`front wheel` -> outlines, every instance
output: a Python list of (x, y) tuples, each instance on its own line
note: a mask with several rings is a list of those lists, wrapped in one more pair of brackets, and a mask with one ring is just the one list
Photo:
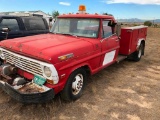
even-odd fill
[(86, 83), (87, 75), (85, 70), (81, 68), (76, 70), (70, 75), (70, 76), (62, 92), (61, 93), (62, 100), (63, 99), (67, 101), (70, 101), (78, 99), (82, 94), (82, 92)]

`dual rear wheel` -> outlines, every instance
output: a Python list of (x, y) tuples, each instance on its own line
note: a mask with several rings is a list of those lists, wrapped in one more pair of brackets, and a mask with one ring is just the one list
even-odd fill
[(130, 59), (134, 61), (137, 62), (141, 60), (142, 55), (144, 55), (144, 44), (141, 43), (137, 51), (136, 51), (129, 56), (129, 60)]

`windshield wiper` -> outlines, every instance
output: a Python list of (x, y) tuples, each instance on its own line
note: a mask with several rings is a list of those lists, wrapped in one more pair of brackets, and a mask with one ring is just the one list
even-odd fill
[(56, 32), (51, 32), (49, 33), (56, 34), (60, 34), (62, 33)]
[(56, 32), (51, 32), (49, 33), (55, 34), (59, 34), (72, 36), (77, 37), (77, 35), (68, 33)]
[(60, 34), (67, 35), (77, 37), (77, 35), (68, 33), (62, 33)]

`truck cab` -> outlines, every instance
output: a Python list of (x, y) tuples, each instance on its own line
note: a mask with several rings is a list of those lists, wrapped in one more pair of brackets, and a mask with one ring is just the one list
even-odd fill
[[(144, 53), (145, 44), (147, 27), (143, 26), (128, 28), (121, 29), (122, 34), (120, 35), (117, 31), (119, 27), (116, 27), (116, 22), (113, 16), (93, 14), (89, 14), (84, 12), (82, 12), (75, 14), (66, 14), (58, 16), (58, 17), (52, 28), (50, 33), (46, 34), (33, 36), (4, 41), (1, 42), (0, 53), (0, 57), (4, 60), (4, 64), (1, 67), (1, 78), (6, 80), (0, 80), (0, 84), (5, 91), (14, 98), (22, 102), (30, 102), (34, 103), (39, 102), (43, 102), (52, 98), (59, 92), (61, 96), (64, 100), (70, 101), (78, 99), (82, 94), (84, 87), (85, 87), (88, 76), (94, 74), (110, 65), (123, 59), (128, 58), (139, 61)], [(85, 9), (85, 6), (81, 6), (80, 9), (82, 8)], [(32, 91), (29, 90), (32, 88)]]

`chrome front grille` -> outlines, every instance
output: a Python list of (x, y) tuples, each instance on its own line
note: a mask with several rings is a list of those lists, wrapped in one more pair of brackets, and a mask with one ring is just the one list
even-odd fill
[(6, 50), (2, 50), (7, 63), (9, 63), (16, 66), (17, 67), (23, 70), (33, 74), (37, 74), (43, 76), (43, 74), (40, 64), (36, 62), (37, 61), (32, 59), (19, 55), (20, 54), (16, 54)]

